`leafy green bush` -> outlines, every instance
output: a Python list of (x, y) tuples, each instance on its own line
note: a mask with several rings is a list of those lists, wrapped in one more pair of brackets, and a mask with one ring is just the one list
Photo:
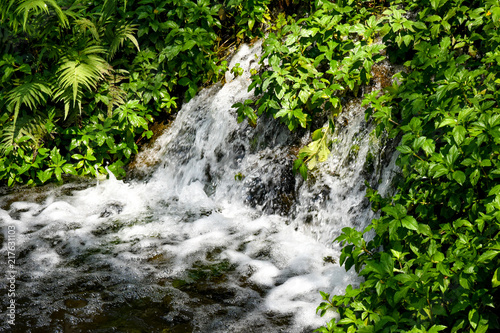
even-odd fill
[[(365, 103), (371, 105), (366, 114), (378, 121), (378, 132), (387, 131), (394, 137), (401, 137), (398, 163), (404, 177), (397, 187), (396, 196), (384, 198), (370, 188), (367, 195), (381, 215), (362, 232), (347, 227), (335, 241), (345, 244), (340, 260), (347, 270), (353, 267), (365, 279), (358, 288), (348, 287), (344, 296), (323, 293), (324, 302), (317, 308), (322, 314), (333, 307), (341, 316), (316, 331), (323, 332), (436, 332), (445, 330), (451, 332), (481, 332), (500, 329), (498, 318), (500, 276), (500, 203), (499, 166), (500, 110), (498, 106), (499, 72), (499, 47), (500, 7), (498, 1), (396, 1), (384, 14), (382, 32), (387, 43), (389, 57), (397, 61), (404, 61), (408, 71), (399, 75), (400, 85), (395, 84), (381, 96), (377, 91), (365, 97)], [(367, 242), (362, 235), (373, 229), (377, 235)], [(404, 48), (396, 50), (397, 44)]]
[[(378, 30), (377, 25), (378, 19), (363, 7), (342, 6), (332, 2), (325, 1), (317, 3), (317, 9), (311, 15), (288, 24), (282, 24), (274, 29), (277, 33), (271, 32), (263, 43), (264, 53), (260, 61), (268, 63), (269, 67), (252, 76), (252, 83), (249, 89), (255, 88), (255, 93), (259, 98), (254, 102), (250, 100), (233, 105), (238, 111), (240, 121), (246, 118), (253, 124), (257, 121), (257, 116), (265, 112), (282, 121), (292, 131), (299, 127), (306, 128), (313, 118), (326, 111), (333, 117), (341, 111), (341, 98), (349, 94), (356, 95), (360, 86), (370, 81), (372, 65), (384, 59), (380, 53), (385, 47), (381, 44), (372, 43), (374, 35)], [(299, 170), (303, 176), (307, 177), (307, 170), (314, 168), (317, 163), (325, 160), (329, 153), (325, 132), (333, 131), (333, 122), (326, 128), (316, 130), (312, 136), (313, 142), (299, 152), (299, 156), (294, 165), (294, 170)], [(363, 23), (351, 24), (358, 21)]]
[[(482, 332), (500, 329), (498, 318), (500, 275), (500, 194), (498, 157), (500, 153), (499, 64), (500, 3), (496, 1), (435, 0), (374, 2), (346, 0), (333, 2), (315, 1), (313, 11), (298, 21), (282, 20), (264, 41), (264, 55), (260, 61), (268, 66), (252, 77), (257, 99), (235, 104), (240, 122), (246, 118), (253, 125), (263, 112), (270, 113), (294, 130), (299, 127), (311, 127), (312, 120), (326, 111), (333, 115), (341, 111), (341, 96), (356, 95), (360, 85), (369, 83), (372, 65), (383, 58), (380, 52), (383, 48), (389, 60), (406, 66), (390, 88), (365, 95), (363, 105), (369, 105), (366, 115), (377, 123), (376, 134), (387, 132), (390, 137), (400, 139), (398, 164), (403, 176), (397, 185), (396, 196), (385, 198), (369, 187), (367, 193), (375, 211), (381, 214), (363, 232), (347, 227), (335, 241), (345, 245), (339, 262), (348, 270), (354, 268), (365, 280), (358, 288), (348, 287), (344, 295), (322, 294), (324, 301), (317, 309), (322, 315), (332, 308), (341, 316), (316, 331), (323, 332), (418, 332), (458, 331)], [(328, 133), (334, 128), (332, 121), (327, 128), (313, 129), (312, 143), (300, 150), (294, 168), (306, 178), (307, 172), (329, 156)], [(373, 229), (376, 236), (368, 242), (363, 235)], [(371, 44), (375, 37), (382, 38), (384, 45)]]
[(192, 98), (200, 87), (220, 80), (227, 69), (227, 62), (222, 59), (231, 41), (257, 35), (263, 24), (269, 20), (269, 1), (220, 1), (134, 0), (124, 1), (112, 0), (78, 3), (68, 0), (41, 0), (33, 1), (9, 0), (0, 3), (0, 38), (2, 45), (0, 56), (0, 183), (40, 184), (50, 181), (62, 182), (63, 174), (83, 176), (99, 176), (107, 173), (106, 166), (118, 177), (124, 176), (123, 167), (137, 151), (137, 142), (152, 135), (147, 124), (156, 119), (167, 119), (169, 114), (175, 112), (183, 101)]

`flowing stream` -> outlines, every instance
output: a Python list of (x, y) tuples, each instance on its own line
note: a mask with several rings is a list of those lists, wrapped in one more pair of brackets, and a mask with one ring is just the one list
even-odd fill
[[(260, 46), (243, 46), (233, 58), (230, 67), (239, 62), (246, 74), (236, 78), (226, 73), (226, 85), (209, 87), (184, 106), (173, 123), (152, 147), (141, 153), (136, 172), (147, 176), (127, 181), (113, 179), (31, 189), (4, 190), (0, 200), (1, 253), (7, 254), (8, 227), (15, 228), (16, 255), (15, 272), (15, 326), (10, 326), (5, 318), (10, 298), (6, 295), (11, 283), (4, 277), (0, 283), (0, 301), (2, 312), (0, 331), (27, 332), (310, 332), (332, 318), (316, 316), (315, 310), (321, 301), (319, 291), (342, 293), (347, 285), (359, 283), (359, 278), (338, 265), (340, 246), (331, 243), (344, 226), (363, 228), (373, 217), (365, 192), (365, 180), (383, 192), (388, 190), (394, 163), (381, 142), (371, 134), (373, 128), (364, 121), (364, 110), (357, 99), (346, 101), (333, 138), (332, 155), (305, 181), (291, 172), (294, 155), (308, 140), (310, 133), (292, 134), (276, 121), (259, 121), (257, 128), (237, 123), (233, 104), (253, 96), (248, 92), (249, 68), (257, 68)], [(11, 271), (5, 255), (1, 255), (0, 272)]]

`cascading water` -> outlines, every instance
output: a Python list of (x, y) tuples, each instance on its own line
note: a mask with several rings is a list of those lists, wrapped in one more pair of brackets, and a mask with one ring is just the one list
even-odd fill
[[(6, 320), (0, 321), (0, 331), (24, 332), (308, 332), (326, 322), (314, 312), (321, 299), (318, 290), (341, 294), (347, 285), (359, 281), (354, 272), (347, 272), (335, 262), (340, 249), (330, 244), (344, 226), (365, 226), (373, 216), (364, 195), (364, 179), (382, 189), (387, 188), (391, 167), (383, 166), (383, 147), (371, 134), (371, 128), (363, 121), (364, 111), (357, 100), (347, 103), (341, 120), (349, 124), (335, 133), (332, 155), (306, 182), (292, 174), (293, 148), (305, 144), (276, 122), (260, 122), (256, 129), (237, 123), (232, 104), (253, 96), (246, 91), (250, 82), (247, 74), (233, 79), (228, 73), (226, 85), (207, 88), (183, 107), (174, 123), (150, 150), (143, 153), (142, 160), (161, 161), (146, 180), (125, 182), (111, 179), (95, 184), (86, 183), (11, 192), (0, 197), (0, 213), (2, 253), (7, 253), (8, 228), (14, 226), (16, 231), (16, 309), (15, 326), (10, 326)], [(259, 46), (251, 48), (243, 46), (229, 66), (239, 63), (248, 71), (257, 65)], [(0, 296), (3, 314), (8, 304), (6, 278), (0, 281)], [(1, 272), (10, 271), (5, 257), (0, 262)]]

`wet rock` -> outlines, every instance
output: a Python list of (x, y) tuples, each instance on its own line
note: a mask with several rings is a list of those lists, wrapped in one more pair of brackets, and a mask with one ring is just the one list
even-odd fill
[(68, 308), (80, 308), (85, 307), (88, 303), (89, 302), (85, 299), (78, 299), (72, 298), (70, 299), (66, 299), (64, 302), (65, 306)]
[(120, 214), (123, 210), (123, 205), (120, 203), (116, 202), (112, 202), (112, 203), (107, 204), (101, 212), (100, 214), (100, 218), (105, 218), (114, 215)]
[(246, 194), (245, 203), (254, 208), (259, 208), (264, 212), (268, 214), (279, 214), (284, 216), (288, 214), (295, 200), (295, 187), (296, 179), (292, 171), (292, 159), (288, 158), (280, 164), (270, 163), (265, 165), (254, 174), (246, 177), (244, 181), (244, 189)]
[(154, 122), (150, 129), (153, 133), (153, 135), (149, 141), (141, 146), (142, 152), (136, 155), (133, 159), (127, 166), (128, 175), (132, 178), (143, 178), (149, 175), (151, 171), (161, 160), (156, 153), (161, 150), (161, 146), (156, 143), (156, 139), (164, 133), (166, 129), (170, 127), (171, 122)]

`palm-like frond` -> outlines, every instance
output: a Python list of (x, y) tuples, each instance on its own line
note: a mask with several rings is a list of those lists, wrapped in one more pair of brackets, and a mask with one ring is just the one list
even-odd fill
[(46, 116), (36, 115), (22, 115), (16, 123), (12, 121), (3, 125), (0, 131), (0, 153), (3, 154), (8, 147), (15, 146), (16, 140), (24, 136), (28, 136), (34, 145), (38, 146), (41, 140), (48, 134), (45, 125), (47, 118)]
[(33, 14), (37, 15), (44, 12), (48, 15), (50, 14), (50, 10), (49, 5), (53, 9), (60, 21), (63, 26), (69, 26), (68, 20), (66, 16), (62, 10), (57, 4), (55, 0), (22, 0), (18, 2), (18, 4), (15, 13), (22, 16), (23, 20), (23, 30), (26, 30), (26, 25), (29, 16)]
[(96, 26), (92, 21), (86, 18), (80, 18), (75, 20), (75, 24), (84, 32), (88, 29), (89, 31), (96, 41), (100, 41), (100, 37)]
[(15, 128), (16, 128), (14, 123), (10, 123), (6, 125), (5, 125), (0, 128), (0, 155), (3, 155), (5, 151), (8, 147), (13, 146), (15, 137)]
[[(102, 11), (106, 17), (111, 15), (115, 12), (119, 5), (119, 0), (105, 0), (103, 4)], [(127, 0), (124, 0), (123, 3), (123, 7), (124, 11), (126, 10)]]
[(139, 43), (138, 42), (134, 35), (135, 31), (137, 30), (136, 25), (126, 22), (120, 22), (115, 27), (109, 26), (106, 31), (106, 35), (110, 41), (110, 45), (108, 57), (111, 59), (116, 53), (119, 47), (121, 47), (126, 39), (129, 39), (136, 47), (140, 51)]
[(70, 105), (81, 109), (81, 100), (84, 86), (88, 90), (92, 90), (96, 88), (98, 82), (103, 79), (105, 75), (111, 71), (111, 67), (99, 54), (105, 53), (105, 49), (99, 46), (88, 46), (82, 51), (75, 54), (62, 57), (59, 63), (59, 67), (56, 73), (59, 83), (59, 87), (55, 95), (56, 100), (63, 100), (65, 104), (65, 117), (67, 117)]
[(34, 81), (25, 83), (21, 85), (14, 88), (6, 94), (7, 105), (7, 109), (14, 112), (14, 116), (13, 120), (14, 124), (17, 119), (21, 105), (27, 105), (31, 110), (35, 110), (36, 106), (46, 102), (46, 97), (52, 95), (52, 91), (49, 85), (40, 81), (36, 80)]
[(12, 6), (16, 1), (17, 0), (2, 0), (4, 1), (0, 1), (0, 19), (3, 21), (7, 19), (9, 15), (10, 11), (10, 9)]

